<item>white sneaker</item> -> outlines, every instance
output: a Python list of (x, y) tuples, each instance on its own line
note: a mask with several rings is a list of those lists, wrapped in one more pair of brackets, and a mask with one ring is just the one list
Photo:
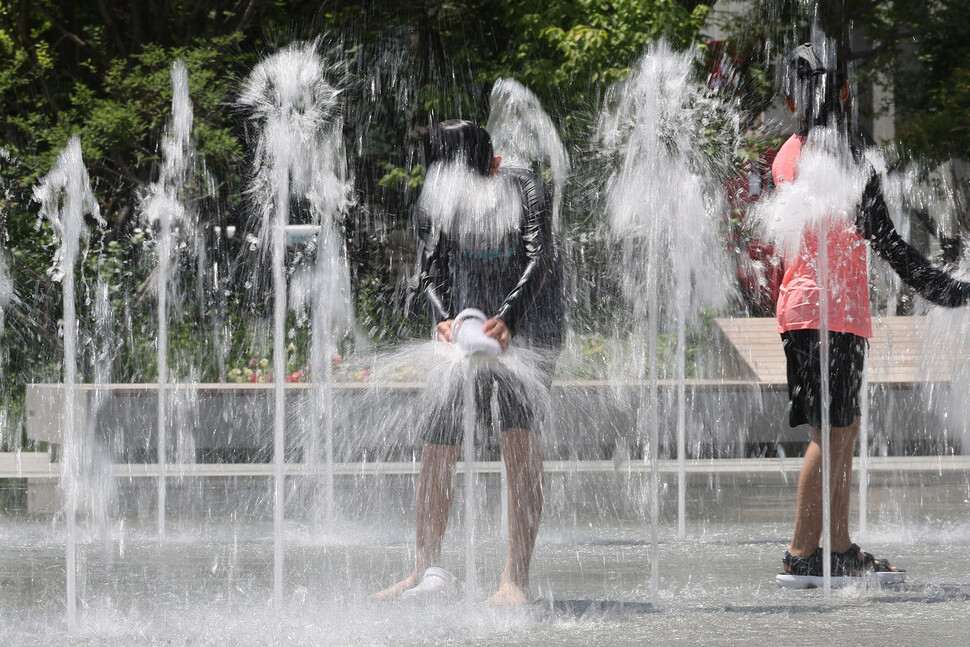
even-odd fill
[(439, 567), (429, 567), (424, 573), (418, 585), (403, 592), (400, 596), (402, 600), (407, 599), (417, 600), (422, 599), (438, 599), (454, 597), (460, 593), (460, 585), (458, 580), (451, 572)]
[(482, 329), (487, 317), (482, 311), (472, 308), (467, 308), (459, 313), (455, 318), (452, 329), (453, 340), (459, 347), (465, 357), (479, 354), (493, 356), (500, 356), (502, 351), (500, 343), (495, 339), (484, 334)]

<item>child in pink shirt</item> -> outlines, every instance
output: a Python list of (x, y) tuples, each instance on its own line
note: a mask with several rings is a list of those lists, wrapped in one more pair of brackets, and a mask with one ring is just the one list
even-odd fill
[[(859, 426), (859, 396), (871, 323), (866, 260), (866, 241), (923, 297), (939, 306), (956, 307), (970, 302), (970, 284), (954, 280), (934, 266), (901, 238), (892, 225), (876, 174), (870, 169), (854, 221), (826, 220), (827, 288), (827, 330), (830, 351), (828, 364), (830, 401), (831, 529), (832, 575), (838, 577), (858, 576), (868, 572), (897, 571), (886, 561), (873, 558), (851, 542), (848, 526), (853, 449)], [(802, 576), (822, 576), (823, 556), (819, 545), (822, 531), (822, 492), (820, 318), (819, 249), (817, 232), (805, 231), (798, 251), (786, 259), (786, 270), (779, 292), (776, 314), (786, 356), (790, 404), (789, 425), (810, 424), (811, 436), (799, 478), (795, 526), (790, 546), (782, 561), (786, 573)], [(785, 97), (787, 107), (801, 119), (802, 131), (792, 136), (781, 148), (771, 169), (776, 186), (798, 180), (799, 162), (815, 128), (836, 124), (841, 118), (849, 87), (846, 78), (822, 62), (825, 58), (817, 45), (802, 44), (786, 56)]]

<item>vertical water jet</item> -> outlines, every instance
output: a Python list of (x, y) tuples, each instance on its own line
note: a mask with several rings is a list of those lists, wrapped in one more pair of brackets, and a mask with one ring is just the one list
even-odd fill
[[(319, 231), (317, 238), (318, 274), (324, 284), (316, 288), (321, 294), (315, 300), (313, 362), (314, 380), (329, 383), (327, 350), (334, 348), (334, 313), (343, 313), (344, 322), (349, 316), (346, 264), (341, 261), (335, 219), (347, 198), (337, 90), (326, 80), (330, 71), (318, 51), (318, 41), (294, 43), (261, 61), (248, 76), (238, 100), (249, 113), (257, 132), (254, 173), (249, 189), (261, 222), (259, 241), (261, 250), (270, 249), (273, 348), (274, 564), (274, 599), (282, 603), (283, 573), (283, 524), (285, 452), (285, 401), (287, 285), (286, 274), (287, 226), (291, 224), (291, 200), (310, 203)], [(332, 511), (332, 424), (325, 424), (325, 447), (327, 452), (326, 509)], [(308, 433), (315, 434), (323, 413), (331, 417), (332, 395), (325, 391), (320, 398), (322, 409), (315, 409), (315, 425)], [(311, 453), (315, 453), (314, 442), (309, 443)], [(317, 336), (323, 328), (323, 339)]]
[(157, 340), (157, 377), (158, 389), (156, 423), (156, 452), (159, 471), (157, 489), (157, 528), (159, 537), (164, 537), (166, 529), (166, 502), (168, 467), (168, 403), (169, 363), (168, 305), (169, 289), (177, 269), (176, 242), (179, 227), (187, 225), (188, 186), (192, 169), (193, 152), (190, 139), (193, 119), (192, 106), (189, 95), (187, 70), (183, 61), (177, 59), (171, 66), (172, 112), (165, 129), (160, 146), (162, 158), (158, 179), (148, 189), (141, 205), (144, 219), (157, 230), (156, 235), (157, 265), (154, 278), (158, 325)]
[(77, 605), (76, 582), (77, 571), (76, 556), (77, 543), (76, 520), (79, 494), (78, 465), (78, 448), (76, 434), (76, 391), (78, 370), (77, 359), (78, 319), (76, 309), (76, 285), (75, 274), (82, 244), (90, 238), (84, 216), (91, 216), (103, 226), (98, 203), (91, 190), (89, 177), (83, 161), (80, 139), (76, 136), (71, 138), (48, 174), (42, 178), (33, 191), (34, 200), (41, 204), (40, 216), (50, 224), (52, 236), (57, 247), (53, 265), (49, 271), (50, 278), (62, 284), (63, 311), (62, 320), (64, 347), (63, 367), (64, 407), (62, 412), (63, 456), (61, 467), (61, 485), (64, 496), (63, 504), (66, 534), (66, 597), (68, 626), (72, 629), (76, 626)]
[(699, 135), (720, 116), (725, 133), (736, 129), (736, 120), (723, 104), (692, 78), (693, 52), (676, 53), (663, 43), (651, 46), (626, 80), (610, 88), (597, 125), (596, 144), (615, 166), (605, 183), (605, 216), (608, 236), (618, 244), (620, 285), (631, 311), (634, 366), (628, 368), (638, 380), (646, 376), (637, 411), (637, 426), (641, 441), (647, 444), (645, 458), (650, 464), (651, 541), (654, 547), (651, 581), (655, 605), (659, 600), (658, 550), (659, 534), (659, 421), (657, 417), (657, 384), (660, 377), (657, 350), (660, 331), (671, 325), (678, 330), (675, 371), (678, 382), (679, 530), (682, 537), (685, 526), (685, 435), (686, 325), (703, 308), (725, 305), (732, 290), (724, 251), (720, 244), (714, 214), (719, 213), (714, 168), (723, 161), (699, 152), (705, 149)]

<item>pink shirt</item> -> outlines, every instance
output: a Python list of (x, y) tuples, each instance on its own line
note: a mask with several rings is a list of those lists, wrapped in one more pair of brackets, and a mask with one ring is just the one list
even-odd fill
[[(828, 280), (833, 289), (828, 290), (828, 331), (849, 333), (866, 338), (872, 337), (865, 241), (852, 222), (830, 221), (827, 232)], [(820, 328), (820, 305), (817, 273), (818, 241), (817, 231), (805, 231), (801, 246), (795, 257), (785, 259), (786, 269), (779, 291), (776, 313), (779, 332)], [(771, 168), (775, 185), (796, 180), (798, 172), (798, 163), (806, 137), (794, 134), (780, 149)]]

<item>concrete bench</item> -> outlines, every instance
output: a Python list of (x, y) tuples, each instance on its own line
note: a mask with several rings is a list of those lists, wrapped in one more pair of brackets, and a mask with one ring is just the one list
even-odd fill
[[(913, 385), (925, 383), (949, 383), (952, 367), (941, 361), (927, 363), (925, 355), (925, 338), (928, 328), (927, 318), (919, 316), (874, 317), (873, 324), (873, 336), (870, 340), (867, 361), (869, 385)], [(787, 385), (786, 362), (775, 318), (733, 318), (729, 319), (715, 319), (714, 324), (740, 359), (742, 368), (737, 377), (756, 380), (760, 385), (779, 387)]]

